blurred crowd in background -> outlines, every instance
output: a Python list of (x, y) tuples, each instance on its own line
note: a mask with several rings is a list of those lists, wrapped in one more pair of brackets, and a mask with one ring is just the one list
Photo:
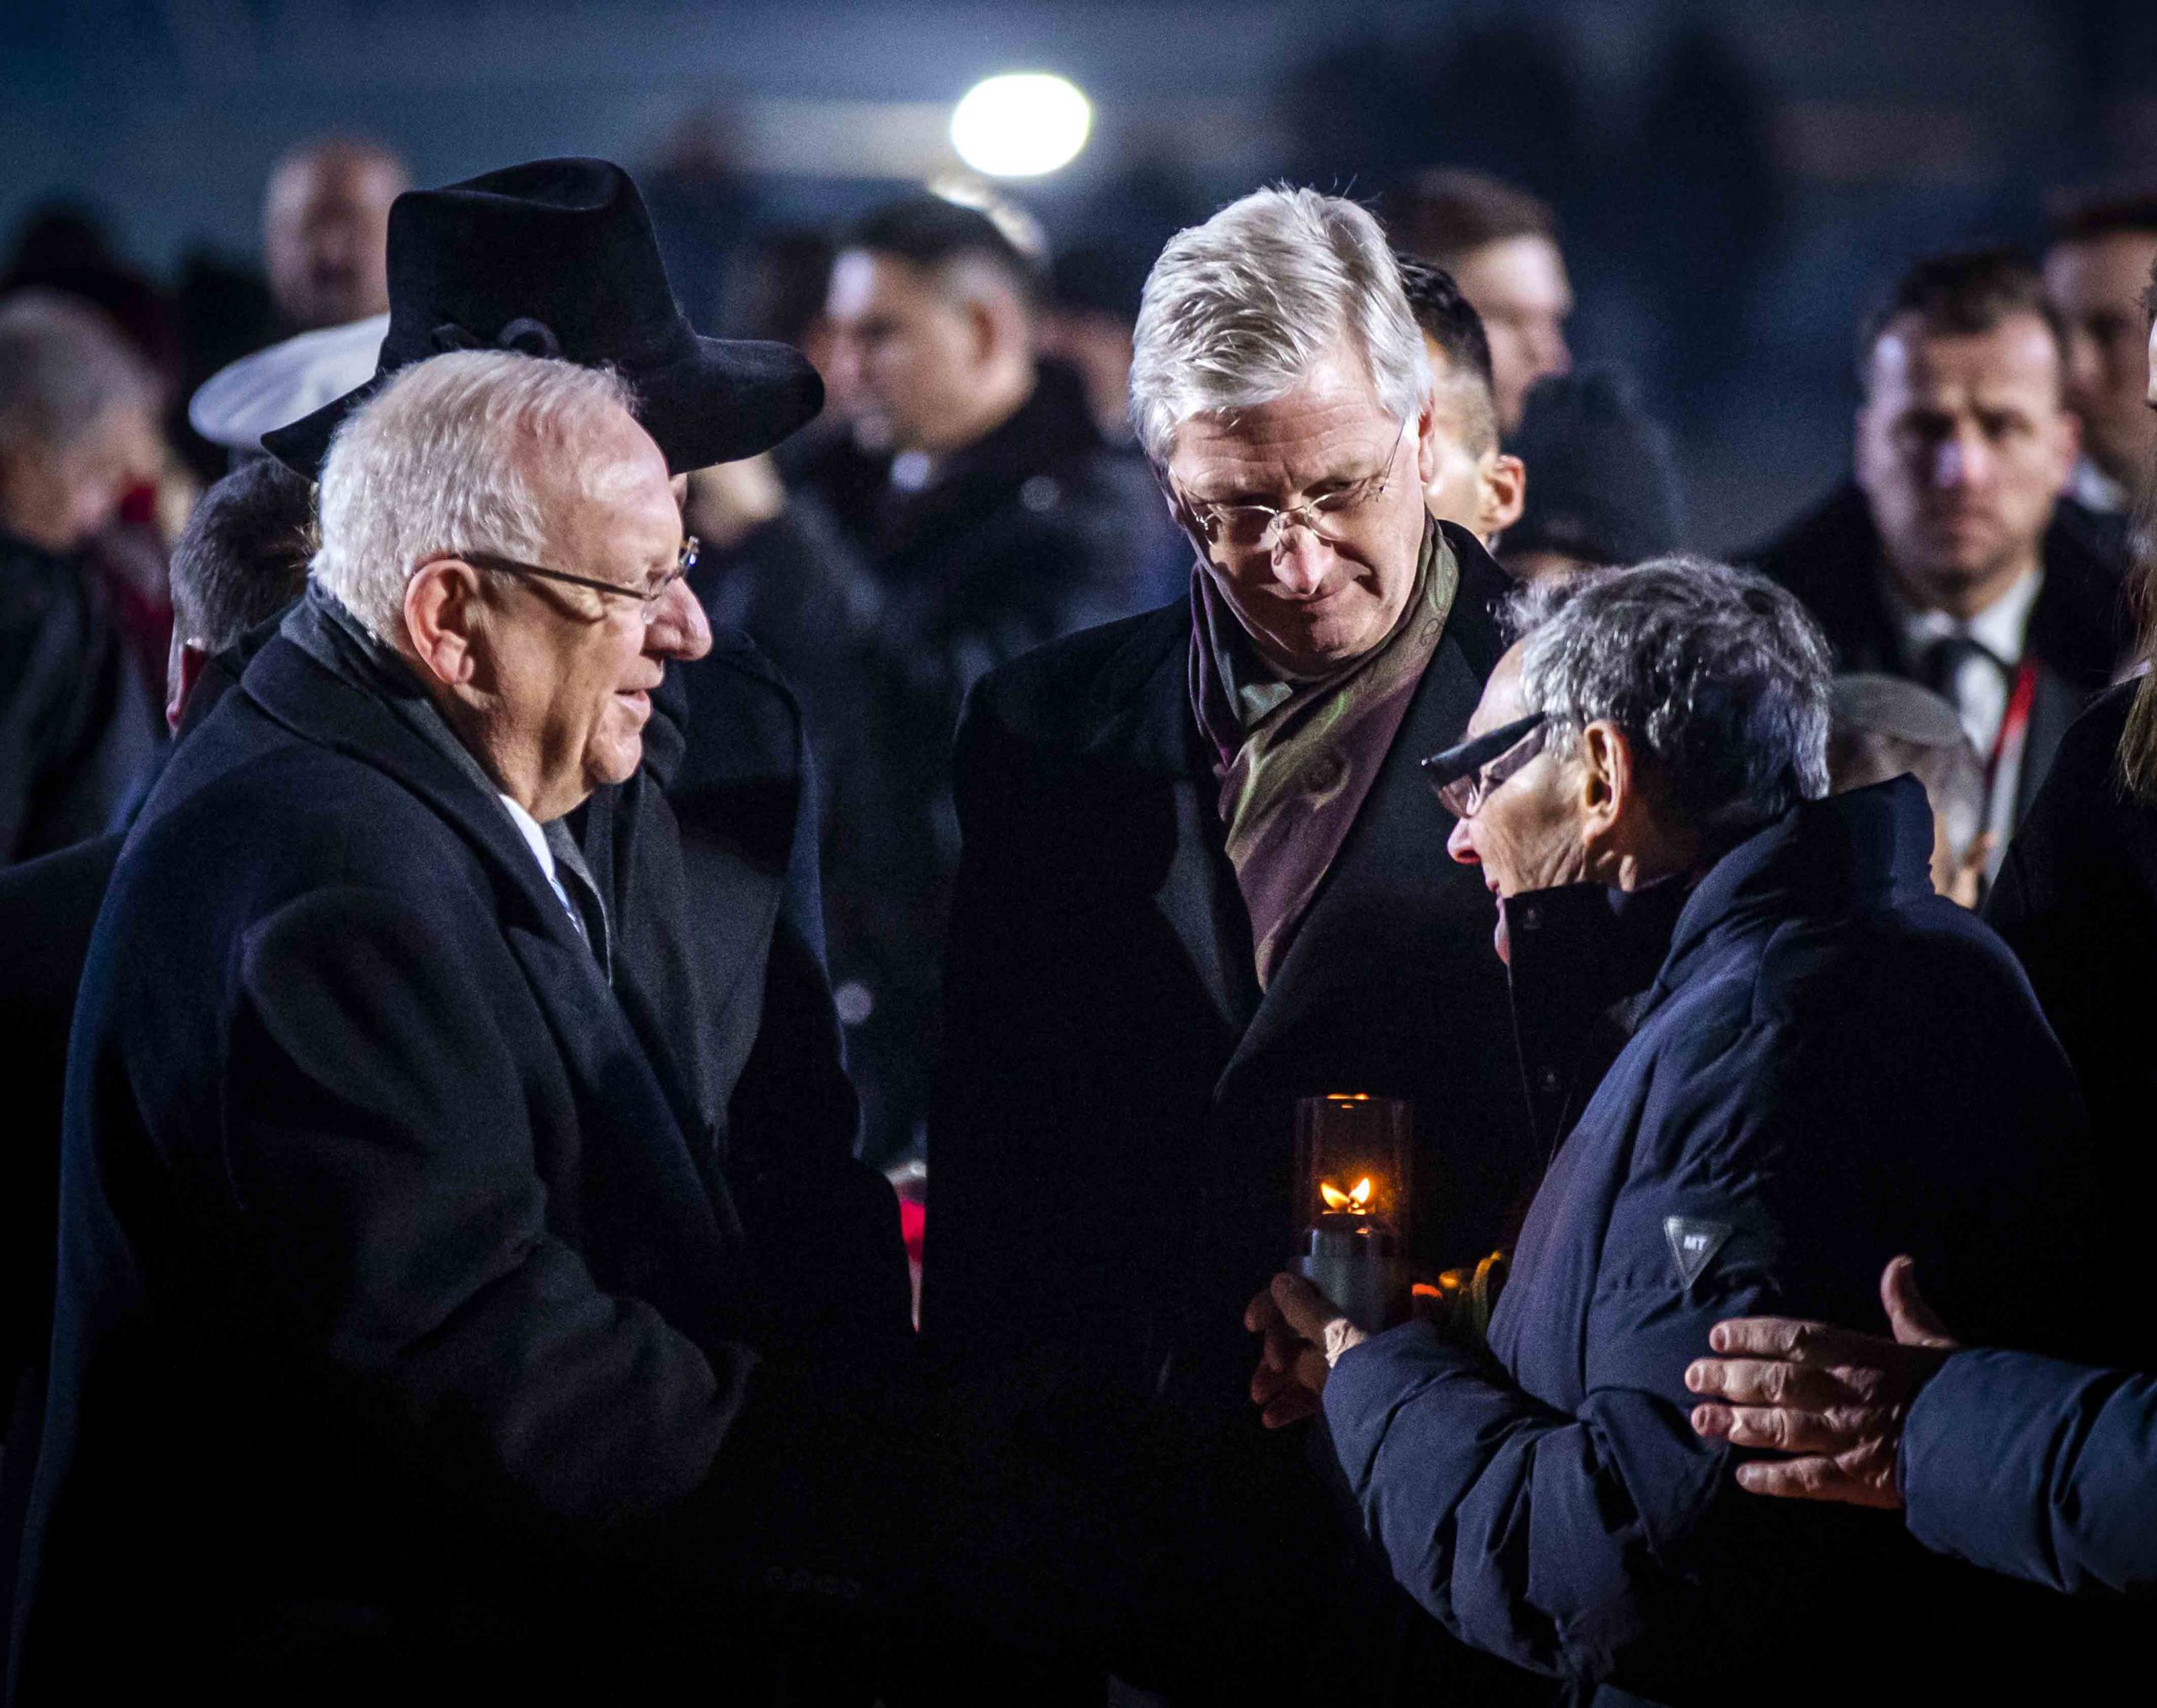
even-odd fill
[[(1972, 49), (1914, 24), (1866, 37), (1913, 95), (1844, 103), (1779, 94), (1761, 55), (1827, 88), (1796, 14), (1774, 29), (1633, 19), (1622, 104), (1582, 67), (1593, 36), (1473, 10), (1414, 29), (1383, 8), (1322, 31), (1292, 8), (1279, 20), (1301, 47), (1247, 109), (1194, 87), (1192, 106), (1239, 135), (1207, 154), (1134, 123), (1068, 185), (997, 184), (943, 171), (765, 171), (770, 138), (725, 104), (680, 125), (641, 175), (677, 297), (702, 330), (796, 345), (824, 375), (823, 415), (774, 454), (700, 474), (688, 501), (705, 608), (773, 656), (805, 704), (818, 768), (832, 976), (866, 1109), (864, 1153), (898, 1170), (918, 1154), (937, 1004), (936, 953), (957, 846), (948, 791), (949, 738), (966, 688), (988, 668), (1058, 634), (1184, 597), (1191, 559), (1126, 420), (1132, 325), (1147, 270), (1166, 237), (1264, 174), (1347, 190), (1379, 211), (1408, 270), (1459, 456), (1429, 494), (1432, 510), (1479, 533), (1513, 575), (1710, 547), (1763, 564), (1807, 600), (1857, 679), (1841, 692), (1849, 774), (1919, 768), (1940, 813), (1940, 885), (1974, 902), (2065, 722), (2127, 656), (2129, 516), (2153, 452), (2142, 293), (2157, 252), (2157, 177), (2133, 180), (2135, 127), (2151, 110), (2132, 49), (2150, 34), (2125, 8), (2088, 6), (2023, 46), (2026, 86), (1992, 91), (2001, 112), (2057, 104), (2063, 120), (2009, 163), (1989, 151), (1983, 100), (1954, 125), (1924, 94), (1927, 56), (1971, 67)], [(198, 495), (254, 444), (265, 400), (297, 414), (369, 373), (390, 299), (384, 261), (389, 206), (442, 144), (337, 123), (288, 145), (259, 185), (260, 252), (188, 244), (169, 270), (146, 266), (87, 185), (24, 194), (0, 265), (0, 546), (7, 554), (0, 860), (19, 860), (122, 822), (155, 767), (187, 622), (176, 628), (167, 560)], [(1953, 399), (1909, 379), (1910, 351), (1935, 336), (1975, 341), (1975, 377)], [(272, 345), (286, 352), (270, 369), (213, 375)]]

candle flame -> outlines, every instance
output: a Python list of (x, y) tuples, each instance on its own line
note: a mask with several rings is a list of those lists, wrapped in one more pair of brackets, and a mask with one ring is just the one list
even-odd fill
[(1362, 1212), (1368, 1208), (1373, 1192), (1373, 1185), (1369, 1176), (1364, 1176), (1349, 1191), (1344, 1191), (1330, 1182), (1320, 1182), (1319, 1191), (1328, 1209), (1337, 1212), (1345, 1211)]

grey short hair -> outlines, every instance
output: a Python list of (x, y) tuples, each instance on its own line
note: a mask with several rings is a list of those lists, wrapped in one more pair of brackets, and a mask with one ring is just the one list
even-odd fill
[(62, 451), (78, 442), (114, 406), (154, 407), (157, 385), (151, 372), (99, 312), (57, 292), (37, 288), (13, 292), (0, 307), (0, 449), (30, 442)]
[(1551, 752), (1570, 754), (1587, 723), (1608, 719), (1646, 749), (1669, 806), (1713, 843), (1728, 844), (1828, 791), (1830, 653), (1818, 627), (1791, 594), (1760, 576), (1695, 558), (1673, 555), (1622, 569), (1591, 570), (1534, 581), (1517, 593), (1509, 616), (1521, 647), (1522, 690), (1527, 709), (1545, 713), (1554, 723)]
[(1920, 782), (1951, 847), (1960, 856), (1983, 830), (1986, 799), (1985, 769), (1955, 709), (1946, 700), (1914, 683), (1876, 673), (1837, 676), (1831, 686), (1831, 723), (1828, 753), (1832, 787), (1839, 793), (1910, 773)]
[(1327, 352), (1343, 340), (1362, 355), (1380, 402), (1398, 419), (1420, 409), (1432, 381), (1429, 359), (1385, 237), (1374, 217), (1351, 201), (1305, 188), (1279, 187), (1255, 191), (1171, 238), (1148, 276), (1136, 324), (1131, 377), (1131, 419), (1140, 446), (1157, 464), (1167, 461), (1177, 428), (1195, 415), (1266, 404), (1294, 389)]
[(613, 412), (634, 412), (634, 394), (612, 371), (498, 351), (436, 356), (404, 370), (340, 425), (324, 462), (318, 503), (319, 543), (309, 573), (378, 638), (391, 639), (400, 629), (405, 586), (422, 558), (442, 553), (479, 552), (543, 563), (548, 553), (544, 509), (533, 471), (540, 466), (576, 480), (591, 478), (575, 462), (579, 442)]

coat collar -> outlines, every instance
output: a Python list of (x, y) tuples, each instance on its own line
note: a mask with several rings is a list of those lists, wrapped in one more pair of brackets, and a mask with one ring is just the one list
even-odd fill
[(1546, 1157), (1554, 1152), (1572, 1116), (1608, 1066), (1608, 1047), (1628, 1036), (1669, 953), (1676, 924), (1690, 896), (1683, 882), (1673, 880), (1628, 892), (1588, 882), (1518, 894), (1502, 902), (1511, 926), (1507, 986), (1527, 1103)]
[[(609, 1107), (609, 1124), (642, 1138), (640, 1165), (653, 1169), (682, 1202), (698, 1207), (682, 1212), (698, 1239), (713, 1240), (714, 1260), (737, 1230), (694, 1094), (655, 1026), (634, 1016), (602, 971), (500, 802), (463, 768), (398, 715), (365, 676), (334, 670), (282, 631), (259, 648), (236, 690), (266, 717), (298, 738), (382, 771), (452, 826), (473, 849), (502, 898), (501, 926), (575, 1080)], [(682, 1300), (685, 1322), (709, 1314), (693, 1300)], [(607, 808), (618, 804), (607, 790)]]
[(1704, 967), (1719, 945), (1736, 936), (1793, 918), (1816, 917), (1913, 902), (1933, 895), (1930, 865), (1934, 842), (1933, 815), (1921, 784), (1904, 776), (1799, 806), (1724, 854), (1697, 884), (1678, 919), (1669, 956), (1655, 983), (1659, 999), (1676, 990)]
[(1083, 387), (1073, 370), (1048, 361), (1040, 366), (1034, 388), (1014, 413), (973, 444), (951, 455), (932, 482), (917, 492), (904, 492), (887, 484), (882, 500), (876, 549), (884, 557), (909, 554), (951, 527), (968, 523), (1031, 479), (1071, 467), (1103, 451), (1103, 443), (1087, 410)]
[(269, 717), (303, 740), (383, 770), (457, 828), (485, 862), (500, 887), (520, 901), (527, 917), (519, 922), (591, 958), (542, 870), (497, 798), (392, 707), (387, 693), (421, 693), (415, 680), (399, 684), (373, 679), (386, 674), (377, 670), (335, 670), (323, 661), (311, 636), (306, 645), (292, 632), (295, 626), (315, 628), (323, 619), (305, 599), (288, 613), (283, 629), (256, 653), (241, 677), (240, 690)]

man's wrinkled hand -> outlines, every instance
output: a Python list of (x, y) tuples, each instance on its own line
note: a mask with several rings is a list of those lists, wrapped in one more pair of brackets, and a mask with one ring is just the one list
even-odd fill
[(1901, 1435), (1909, 1404), (1956, 1345), (1916, 1291), (1912, 1259), (1901, 1256), (1890, 1262), (1881, 1279), (1881, 1294), (1894, 1338), (1887, 1339), (1816, 1323), (1782, 1318), (1730, 1319), (1715, 1325), (1710, 1344), (1721, 1357), (1697, 1359), (1685, 1373), (1689, 1389), (1716, 1399), (1694, 1407), (1691, 1422), (1699, 1433), (1738, 1447), (1781, 1451), (1792, 1458), (1743, 1463), (1735, 1472), (1740, 1486), (1753, 1492), (1892, 1508), (1902, 1504), (1895, 1475)]
[(1366, 1338), (1324, 1294), (1302, 1277), (1285, 1272), (1276, 1276), (1267, 1290), (1254, 1297), (1245, 1311), (1245, 1328), (1262, 1336), (1260, 1360), (1250, 1384), (1252, 1400), (1261, 1408), (1261, 1420), (1267, 1428), (1280, 1428), (1314, 1415), (1333, 1361)]

